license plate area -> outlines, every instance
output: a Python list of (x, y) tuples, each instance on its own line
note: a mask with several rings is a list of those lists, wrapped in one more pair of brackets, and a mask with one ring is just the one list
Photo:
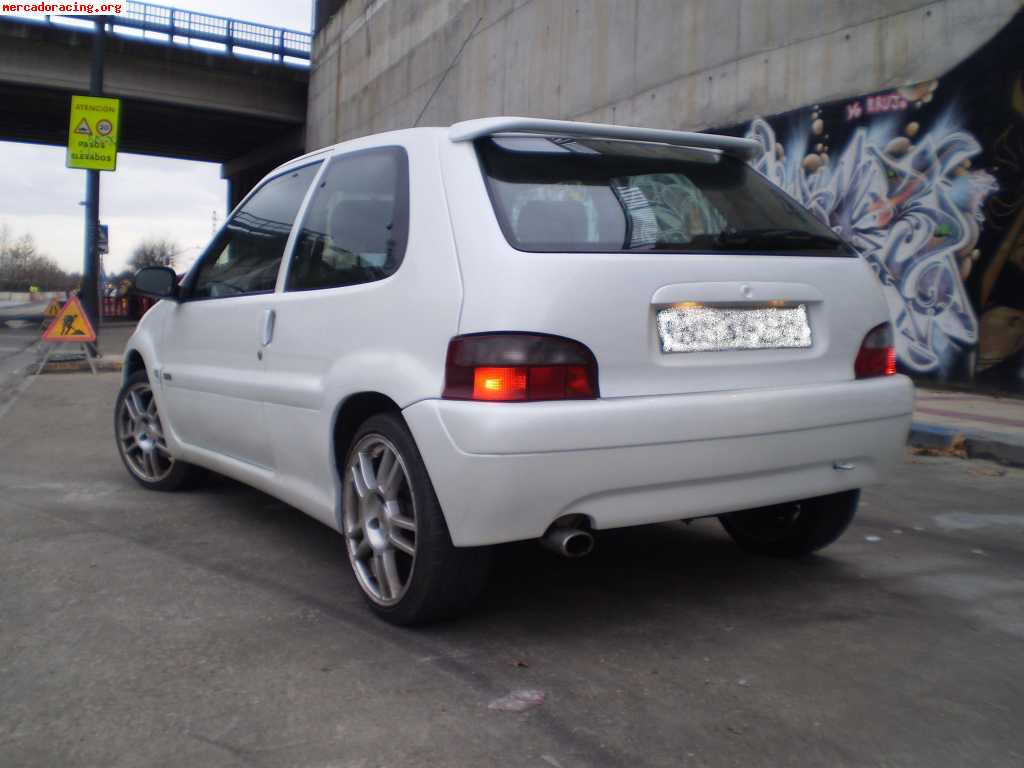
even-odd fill
[(730, 305), (683, 302), (659, 310), (656, 314), (656, 325), (662, 353), (677, 353), (744, 350), (808, 348), (813, 344), (806, 304), (774, 301), (761, 304)]

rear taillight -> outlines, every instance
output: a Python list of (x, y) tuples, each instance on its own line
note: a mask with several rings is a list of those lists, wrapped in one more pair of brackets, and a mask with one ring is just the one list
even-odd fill
[(896, 373), (896, 355), (894, 343), (893, 329), (890, 323), (884, 323), (875, 327), (866, 335), (858, 352), (854, 365), (855, 378), (859, 379), (892, 375)]
[(487, 333), (454, 337), (448, 345), (443, 398), (502, 402), (580, 399), (592, 399), (598, 397), (597, 364), (593, 354), (584, 344), (565, 338), (540, 334), (516, 333)]

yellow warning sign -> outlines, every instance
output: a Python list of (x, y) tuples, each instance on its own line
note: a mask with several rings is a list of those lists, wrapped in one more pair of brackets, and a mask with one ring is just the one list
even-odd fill
[(42, 336), (42, 341), (53, 342), (72, 342), (77, 343), (92, 342), (96, 340), (96, 335), (77, 297), (71, 296)]
[(111, 171), (116, 169), (118, 141), (120, 100), (112, 98), (72, 95), (66, 162), (67, 167)]
[(61, 305), (57, 298), (52, 298), (44, 312), (44, 316), (50, 318), (56, 317), (60, 313)]

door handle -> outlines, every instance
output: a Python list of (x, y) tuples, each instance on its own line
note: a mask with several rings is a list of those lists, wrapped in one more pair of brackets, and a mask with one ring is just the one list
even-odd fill
[(261, 342), (262, 346), (265, 347), (272, 343), (275, 325), (276, 314), (274, 309), (265, 309), (263, 315), (263, 322)]

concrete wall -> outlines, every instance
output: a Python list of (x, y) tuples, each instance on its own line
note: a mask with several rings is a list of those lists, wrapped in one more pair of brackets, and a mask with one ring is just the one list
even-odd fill
[(477, 116), (508, 114), (566, 118), (669, 128), (701, 129), (938, 77), (993, 36), (1022, 5), (1019, 0), (349, 0), (316, 37), (307, 122), (307, 150), (364, 134), (412, 126), (464, 41), (466, 48), (423, 114), (420, 125), (441, 125)]

